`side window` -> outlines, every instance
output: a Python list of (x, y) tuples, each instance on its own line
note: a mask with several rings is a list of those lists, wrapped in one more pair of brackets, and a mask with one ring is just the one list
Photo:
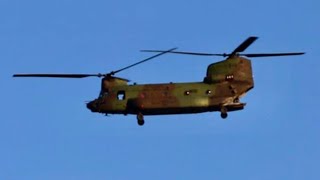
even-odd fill
[(125, 100), (125, 91), (118, 91), (117, 95), (117, 99), (120, 100)]
[(232, 81), (234, 78), (234, 76), (232, 75), (226, 75), (225, 79), (228, 81)]

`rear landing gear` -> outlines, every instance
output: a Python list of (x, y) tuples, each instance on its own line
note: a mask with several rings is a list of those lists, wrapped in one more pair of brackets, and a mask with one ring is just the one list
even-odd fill
[(139, 126), (143, 126), (145, 122), (144, 119), (144, 117), (142, 113), (138, 113), (137, 116), (137, 122)]
[(228, 116), (227, 112), (227, 108), (225, 107), (221, 107), (221, 118), (226, 119)]

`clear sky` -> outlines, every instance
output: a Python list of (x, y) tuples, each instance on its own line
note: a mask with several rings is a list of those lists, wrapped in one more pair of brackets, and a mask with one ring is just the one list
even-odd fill
[[(1, 83), (0, 138), (0, 179), (16, 180), (27, 179), (34, 180), (79, 179), (110, 179), (115, 180), (138, 179), (142, 180), (159, 179), (199, 179), (290, 180), (299, 179), (320, 180), (320, 142), (319, 83), (320, 63), (319, 59), (320, 27), (320, 2), (315, 0), (270, 0), (266, 1), (252, 0), (237, 1), (233, 0), (163, 0), (159, 1), (149, 0), (126, 1), (120, 0), (56, 0), (52, 1), (34, 0), (0, 0), (0, 79)], [(230, 52), (244, 40), (253, 35), (261, 37), (245, 52), (251, 53), (293, 51), (307, 51), (306, 55), (293, 57), (253, 58), (255, 87), (242, 101), (248, 103), (245, 110), (231, 113), (227, 120), (221, 120), (219, 113), (208, 113), (189, 115), (149, 116), (144, 127), (137, 126), (135, 116), (116, 115), (107, 117), (89, 112), (84, 103), (99, 96), (100, 78), (76, 79), (12, 79), (13, 73), (103, 73), (115, 70), (150, 56), (150, 54), (140, 53), (139, 49), (166, 49), (177, 47), (181, 50), (217, 53)], [(222, 59), (218, 58), (186, 56), (169, 54), (118, 74), (140, 84), (146, 83), (202, 81), (208, 64)]]

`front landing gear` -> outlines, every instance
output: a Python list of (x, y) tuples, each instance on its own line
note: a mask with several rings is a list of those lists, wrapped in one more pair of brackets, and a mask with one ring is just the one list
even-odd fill
[(229, 116), (228, 115), (227, 113), (221, 113), (221, 118), (225, 119)]
[(226, 119), (228, 116), (227, 112), (227, 108), (225, 107), (221, 107), (221, 118)]
[(137, 122), (139, 126), (143, 126), (145, 122), (144, 119), (144, 117), (142, 113), (138, 113), (137, 116)]

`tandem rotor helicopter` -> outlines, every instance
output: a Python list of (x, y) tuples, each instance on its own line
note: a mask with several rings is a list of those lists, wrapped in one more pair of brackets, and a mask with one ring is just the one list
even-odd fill
[[(202, 53), (175, 51), (177, 48), (170, 49), (165, 51), (159, 50), (143, 50), (143, 52), (149, 52), (158, 53), (153, 56), (121, 69), (104, 74), (14, 74), (13, 77), (35, 77), (58, 78), (76, 78), (97, 77), (102, 78), (101, 83), (101, 90), (98, 98), (87, 103), (87, 108), (93, 112), (105, 114), (133, 114), (137, 116), (137, 122), (140, 126), (144, 125), (144, 115), (186, 114), (191, 113), (197, 113), (219, 111), (223, 119), (227, 118), (228, 112), (240, 110), (244, 109), (245, 103), (240, 102), (240, 98), (255, 86), (252, 73), (251, 61), (243, 57), (253, 58), (258, 57), (283, 56), (301, 55), (305, 52), (283, 53), (270, 53), (248, 54), (242, 54), (258, 37), (249, 37), (232, 52), (228, 54), (220, 54)], [(221, 56), (227, 59), (210, 64), (207, 69), (206, 75), (202, 81), (198, 82), (177, 83), (157, 84), (145, 84), (139, 85), (133, 84), (129, 85), (127, 79), (114, 76), (115, 74), (150, 60), (167, 53), (207, 56)]]

